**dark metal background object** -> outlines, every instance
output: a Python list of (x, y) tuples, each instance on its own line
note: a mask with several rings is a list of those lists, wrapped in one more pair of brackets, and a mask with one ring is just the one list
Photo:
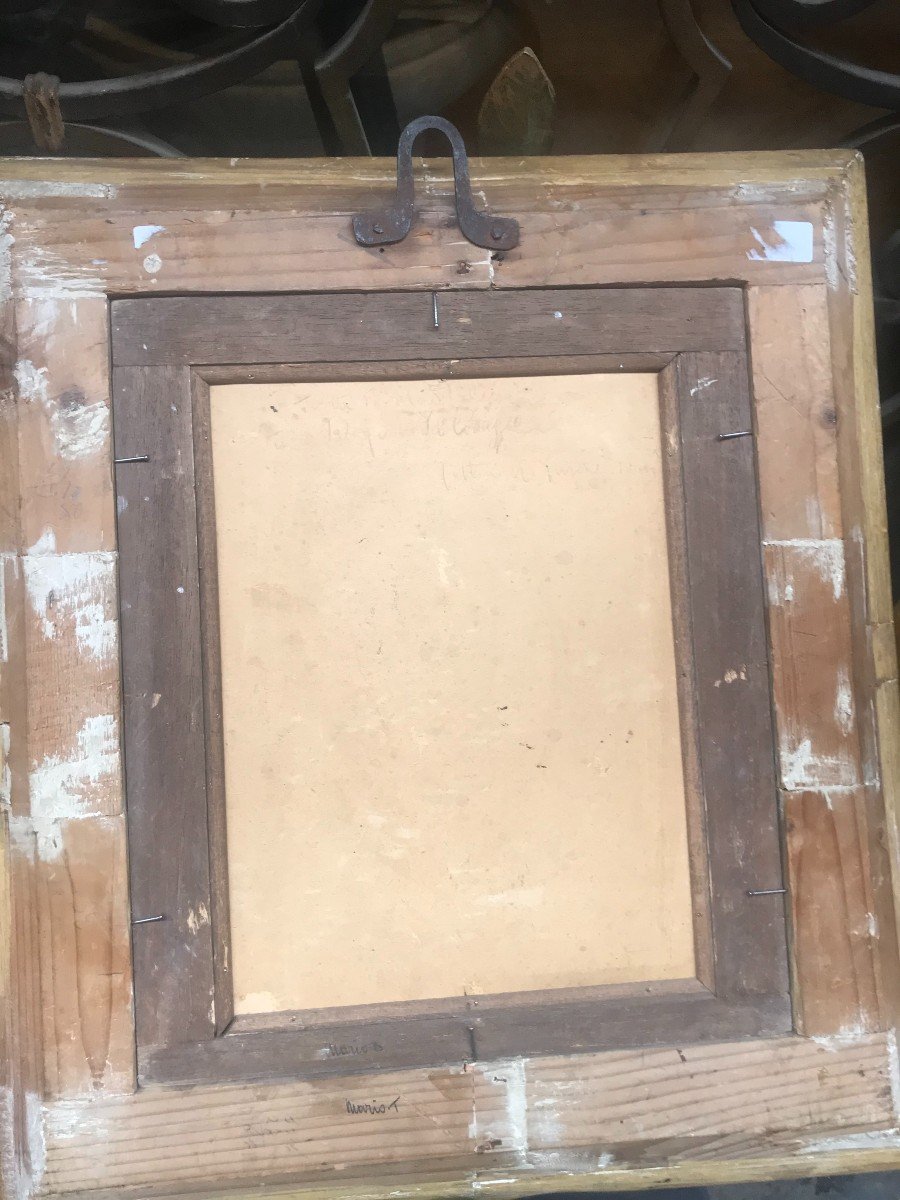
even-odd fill
[(850, 17), (865, 10), (873, 4), (874, 0), (755, 0), (755, 7), (767, 22), (798, 35)]
[(684, 150), (690, 148), (697, 129), (719, 96), (732, 70), (732, 63), (706, 35), (698, 23), (690, 0), (658, 0), (659, 12), (671, 41), (697, 78), (676, 111), (674, 121), (659, 145), (648, 146), (648, 150)]
[(474, 209), (466, 150), (460, 132), (448, 121), (438, 116), (423, 116), (409, 123), (400, 135), (397, 153), (397, 190), (395, 203), (385, 209), (357, 214), (352, 221), (356, 241), (362, 246), (383, 246), (403, 241), (412, 227), (415, 200), (412, 155), (413, 144), (420, 133), (428, 129), (437, 130), (446, 136), (451, 145), (454, 175), (457, 218), (461, 232), (473, 244), (492, 250), (510, 250), (519, 243), (519, 224), (514, 218), (494, 216), (487, 211)]
[(175, 0), (179, 8), (197, 17), (225, 26), (237, 28), (251, 28), (279, 23), (288, 17), (297, 6), (294, 0)]
[[(63, 121), (88, 121), (113, 115), (120, 117), (191, 100), (219, 90), (260, 71), (281, 57), (290, 57), (296, 54), (301, 27), (315, 8), (311, 0), (294, 1), (293, 12), (277, 26), (255, 36), (243, 44), (221, 54), (158, 70), (93, 81), (61, 83), (58, 89), (58, 101)], [(0, 114), (21, 118), (26, 115), (25, 89), (22, 81), (0, 76)]]
[(886, 72), (841, 59), (833, 55), (796, 41), (784, 31), (783, 20), (797, 8), (798, 0), (780, 0), (782, 23), (775, 25), (763, 15), (761, 0), (731, 0), (734, 10), (745, 33), (776, 62), (812, 85), (823, 90), (872, 107), (894, 109), (900, 108), (900, 74)]

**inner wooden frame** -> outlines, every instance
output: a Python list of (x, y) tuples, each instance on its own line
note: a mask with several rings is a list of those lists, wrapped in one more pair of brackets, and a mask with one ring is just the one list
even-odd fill
[[(166, 915), (135, 930), (134, 957), (139, 1074), (142, 1083), (293, 1077), (484, 1059), (779, 1033), (791, 1028), (782, 896), (748, 896), (782, 886), (761, 559), (745, 552), (760, 539), (753, 437), (720, 440), (719, 434), (751, 430), (742, 290), (643, 288), (458, 292), (441, 297), (441, 326), (434, 330), (430, 295), (419, 293), (171, 298), (114, 301), (112, 308), (116, 458), (149, 454), (157, 469), (150, 476), (135, 463), (117, 471), (125, 518), (119, 521), (126, 776), (134, 917)], [(228, 382), (578, 373), (604, 371), (658, 371), (698, 969), (694, 979), (235, 1018), (231, 1006), (214, 527), (209, 446), (209, 385)], [(721, 689), (722, 678), (738, 666), (748, 675), (741, 689)], [(156, 708), (146, 698), (162, 690), (176, 702)], [(170, 586), (177, 572), (183, 593)]]

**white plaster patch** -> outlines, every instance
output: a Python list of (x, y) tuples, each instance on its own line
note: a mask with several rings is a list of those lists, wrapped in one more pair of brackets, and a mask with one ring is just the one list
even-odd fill
[(486, 1083), (503, 1089), (504, 1104), (502, 1117), (498, 1117), (497, 1106), (492, 1102), (488, 1107), (488, 1113), (495, 1124), (488, 1126), (482, 1123), (486, 1115), (479, 1114), (477, 1100), (479, 1093), (477, 1088), (473, 1090), (473, 1107), (469, 1130), (470, 1135), (477, 1144), (495, 1136), (502, 1139), (500, 1149), (504, 1154), (512, 1152), (518, 1156), (519, 1164), (524, 1166), (528, 1145), (526, 1065), (523, 1059), (475, 1063), (473, 1069), (478, 1071)]
[(840, 278), (837, 255), (834, 214), (832, 202), (828, 201), (823, 207), (823, 251), (826, 281), (829, 288), (834, 289), (838, 286)]
[(714, 681), (714, 687), (719, 688), (723, 685), (729, 685), (738, 681), (746, 681), (748, 677), (746, 664), (742, 664), (737, 668), (729, 669), (725, 671), (721, 679)]
[(8, 809), (11, 803), (11, 769), (9, 760), (11, 741), (11, 730), (9, 722), (0, 722), (0, 809)]
[(13, 370), (17, 385), (20, 398), (27, 402), (45, 402), (48, 396), (47, 385), (47, 369), (43, 367), (36, 367), (32, 361), (27, 359), (17, 360)]
[(539, 1084), (541, 1098), (532, 1102), (531, 1108), (530, 1129), (536, 1142), (546, 1144), (562, 1144), (564, 1140), (563, 1116), (577, 1106), (581, 1084), (577, 1081), (542, 1080)]
[(892, 1102), (892, 1111), (895, 1118), (900, 1117), (900, 1056), (898, 1056), (898, 1048), (896, 1031), (892, 1029), (887, 1031), (886, 1038), (888, 1054), (888, 1071)]
[[(30, 300), (46, 300), (71, 301), (82, 299), (102, 299), (105, 295), (105, 285), (102, 277), (94, 270), (89, 272), (83, 263), (70, 263), (58, 251), (31, 241), (18, 257), (18, 273), (23, 296)], [(20, 243), (30, 231), (26, 229), (22, 235)]]
[(808, 263), (813, 261), (813, 224), (807, 221), (775, 220), (772, 227), (773, 232), (767, 239), (752, 225), (750, 231), (758, 246), (747, 251), (747, 259), (754, 261), (778, 261), (800, 263)]
[(824, 532), (823, 527), (823, 517), (821, 505), (819, 498), (814, 496), (807, 496), (805, 500), (805, 511), (808, 528), (810, 532), (810, 536), (816, 536)]
[[(845, 559), (843, 541), (837, 538), (823, 539), (794, 538), (765, 540), (764, 544), (773, 547), (785, 547), (793, 549), (803, 561), (810, 563), (818, 572), (823, 581), (831, 584), (835, 601), (841, 598), (845, 583)], [(770, 579), (768, 590), (771, 604), (778, 604), (784, 602), (774, 581)], [(792, 586), (794, 581), (791, 577), (787, 582)]]
[(128, 502), (126, 497), (122, 495), (117, 495), (117, 514), (121, 516), (126, 511), (128, 506)]
[(701, 377), (696, 384), (690, 388), (690, 394), (693, 398), (700, 392), (707, 389), (719, 381), (717, 378), (709, 377)]
[(25, 1096), (25, 1121), (31, 1172), (31, 1194), (39, 1192), (46, 1168), (46, 1146), (44, 1134), (44, 1109), (41, 1097), (34, 1093), (28, 1091)]
[(36, 838), (37, 852), (42, 861), (55, 861), (63, 850), (58, 825), (59, 821), (94, 815), (99, 807), (92, 803), (98, 791), (102, 791), (117, 776), (119, 760), (118, 724), (115, 715), (104, 714), (87, 718), (78, 731), (74, 751), (69, 758), (63, 759), (55, 755), (48, 756), (29, 772), (30, 798), (30, 826)]
[(191, 933), (196, 935), (199, 930), (210, 924), (210, 919), (208, 910), (204, 903), (200, 903), (196, 912), (192, 909), (189, 910), (186, 924)]
[(870, 1035), (870, 1031), (860, 1023), (842, 1027), (837, 1033), (830, 1035), (815, 1036), (810, 1039), (825, 1050), (832, 1051), (852, 1046)]
[(492, 253), (488, 252), (487, 258), (483, 260), (475, 260), (470, 263), (471, 268), (486, 267), (488, 276), (489, 282), (493, 283), (495, 275), (495, 268)]
[(896, 1148), (900, 1147), (900, 1130), (895, 1128), (890, 1130), (855, 1133), (814, 1140), (803, 1144), (803, 1152), (807, 1154), (825, 1154), (841, 1151)]
[(26, 1144), (23, 1148), (28, 1166), (23, 1166), (16, 1148), (14, 1137), (15, 1121), (15, 1102), (11, 1088), (0, 1085), (0, 1182), (9, 1184), (8, 1193), (10, 1200), (28, 1200), (40, 1190), (46, 1166), (46, 1148), (43, 1129), (44, 1111), (40, 1097), (28, 1091), (24, 1097), (25, 1136)]
[(780, 760), (782, 783), (786, 790), (801, 790), (825, 788), (827, 792), (835, 790), (835, 786), (852, 785), (855, 781), (855, 770), (853, 762), (847, 756), (814, 754), (811, 739), (806, 738), (795, 744), (787, 738), (783, 738), (780, 748)]
[(159, 233), (165, 231), (165, 227), (157, 224), (147, 224), (133, 226), (133, 244), (135, 249), (139, 249), (154, 236)]
[(35, 542), (28, 548), (27, 553), (29, 555), (56, 554), (56, 545), (55, 532), (51, 527), (46, 527)]
[(41, 621), (43, 635), (50, 640), (57, 639), (66, 624), (72, 624), (79, 647), (86, 656), (98, 661), (108, 661), (116, 654), (117, 634), (115, 616), (102, 601), (108, 592), (114, 558), (111, 553), (57, 554), (47, 553), (27, 556), (24, 561), (26, 592), (33, 611)]
[(104, 449), (108, 441), (110, 424), (108, 406), (102, 400), (91, 404), (74, 403), (70, 404), (58, 403), (50, 413), (50, 424), (58, 453), (64, 459), (73, 461), (88, 457)]
[(504, 1065), (502, 1073), (506, 1079), (506, 1104), (507, 1134), (510, 1144), (508, 1148), (523, 1156), (527, 1153), (528, 1139), (527, 1090), (524, 1059), (517, 1059)]
[(85, 199), (114, 199), (119, 189), (114, 185), (108, 184), (45, 180), (38, 181), (20, 180), (4, 180), (0, 188), (5, 199), (16, 200), (23, 200), (60, 197), (67, 197)]
[(773, 193), (776, 187), (779, 196), (788, 200), (795, 196), (808, 193), (809, 186), (807, 181), (800, 179), (780, 182), (777, 186), (769, 183), (763, 184), (748, 182), (741, 182), (733, 186), (729, 191), (730, 197), (742, 204), (770, 205), (773, 201)]
[(845, 268), (848, 286), (851, 293), (857, 294), (858, 290), (857, 277), (857, 264), (854, 245), (852, 239), (848, 239), (844, 242), (845, 264)]
[(158, 254), (152, 253), (143, 259), (143, 269), (149, 274), (155, 274), (159, 272), (162, 266), (162, 260)]
[(7, 566), (12, 566), (14, 573), (18, 579), (18, 557), (13, 553), (0, 553), (0, 664), (8, 661), (9, 646), (8, 635), (8, 624), (6, 608), (6, 574)]
[(794, 596), (793, 582), (790, 576), (786, 582), (776, 575), (768, 575), (766, 581), (767, 600), (770, 607), (777, 608), (788, 602), (785, 593), (786, 589), (790, 587), (790, 599), (793, 600)]
[[(55, 299), (51, 297), (40, 299), (32, 299), (28, 309), (32, 333), (37, 340), (48, 341), (51, 337), (60, 320), (60, 303)], [(78, 307), (71, 301), (71, 308)]]
[(0, 294), (8, 296), (12, 289), (11, 250), (15, 240), (10, 231), (13, 215), (11, 211), (6, 208), (0, 208)]
[(615, 1161), (614, 1155), (609, 1152), (604, 1152), (599, 1157), (597, 1161), (597, 1167), (600, 1169), (605, 1169), (613, 1165)]
[(0, 1085), (0, 1181), (9, 1185), (13, 1196), (24, 1196), (24, 1190), (19, 1186), (18, 1173), (18, 1166), (13, 1134), (14, 1126), (14, 1100), (11, 1088), (5, 1085)]
[[(67, 1140), (84, 1136), (85, 1130), (89, 1125), (93, 1133), (101, 1123), (88, 1107), (78, 1101), (71, 1102), (57, 1101), (50, 1108), (48, 1114), (48, 1124), (53, 1141)], [(105, 1139), (101, 1135), (100, 1142)]]
[(845, 735), (849, 734), (853, 726), (854, 720), (854, 709), (852, 692), (849, 679), (845, 668), (841, 667), (838, 672), (834, 713), (836, 721)]

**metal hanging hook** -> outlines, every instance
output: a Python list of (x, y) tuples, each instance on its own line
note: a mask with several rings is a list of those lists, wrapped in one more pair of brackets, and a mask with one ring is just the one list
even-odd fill
[(411, 121), (400, 135), (397, 154), (397, 190), (395, 203), (385, 209), (357, 214), (351, 221), (357, 242), (364, 246), (384, 246), (402, 241), (410, 231), (415, 213), (412, 149), (417, 136), (426, 129), (434, 129), (444, 134), (450, 143), (452, 152), (457, 218), (461, 232), (473, 244), (487, 249), (508, 250), (519, 244), (519, 223), (513, 218), (495, 216), (485, 210), (476, 210), (474, 206), (466, 151), (460, 132), (448, 121), (438, 116), (424, 116)]

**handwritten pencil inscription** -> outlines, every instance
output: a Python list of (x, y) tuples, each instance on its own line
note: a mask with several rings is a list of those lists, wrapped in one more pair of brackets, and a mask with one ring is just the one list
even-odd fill
[(348, 1099), (345, 1102), (347, 1113), (351, 1115), (383, 1115), (392, 1110), (399, 1111), (399, 1102), (400, 1098), (398, 1095), (394, 1100), (388, 1103), (385, 1102), (379, 1103), (374, 1102), (357, 1104)]

